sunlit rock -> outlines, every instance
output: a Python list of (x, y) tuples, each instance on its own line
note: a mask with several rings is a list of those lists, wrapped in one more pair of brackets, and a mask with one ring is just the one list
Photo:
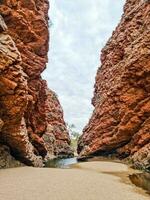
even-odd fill
[(92, 102), (95, 108), (92, 116), (88, 124), (83, 130), (83, 134), (80, 138), (78, 144), (78, 152), (81, 157), (95, 154), (102, 155), (107, 155), (114, 154), (123, 158), (128, 157), (132, 160), (134, 165), (143, 168), (150, 168), (150, 156), (149, 152), (150, 138), (150, 6), (149, 1), (127, 0), (124, 8), (124, 12), (121, 21), (103, 49), (101, 56), (101, 65), (97, 72), (96, 79), (94, 96)]

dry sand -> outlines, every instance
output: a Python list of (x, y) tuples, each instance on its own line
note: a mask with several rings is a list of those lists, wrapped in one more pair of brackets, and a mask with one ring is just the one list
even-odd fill
[(150, 197), (142, 194), (142, 190), (138, 189), (133, 185), (127, 184), (122, 182), (120, 178), (108, 173), (130, 172), (127, 166), (123, 164), (116, 163), (110, 162), (89, 162), (73, 165), (77, 168), (67, 169), (56, 169), (44, 168), (42, 169), (38, 168), (26, 167), (0, 170), (0, 200), (150, 200)]

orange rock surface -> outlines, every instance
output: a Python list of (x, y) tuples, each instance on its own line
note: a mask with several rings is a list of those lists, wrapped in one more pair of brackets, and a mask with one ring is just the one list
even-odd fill
[(43, 161), (54, 155), (57, 156), (70, 156), (73, 154), (70, 146), (70, 138), (63, 117), (63, 112), (57, 97), (47, 86), (46, 81), (42, 80), (41, 74), (46, 67), (49, 38), (48, 27), (48, 11), (49, 5), (47, 0), (16, 0), (4, 0), (0, 2), (0, 143), (7, 145), (10, 149), (12, 155), (24, 163), (30, 165), (39, 166), (43, 166)]
[(97, 71), (94, 96), (92, 102), (95, 108), (92, 116), (88, 124), (83, 130), (83, 134), (80, 138), (78, 144), (78, 153), (82, 156), (86, 156), (95, 154), (100, 155), (114, 154), (122, 158), (129, 157), (133, 162), (136, 167), (148, 169), (150, 168), (150, 5), (149, 1), (133, 0), (127, 0), (124, 9), (124, 13), (119, 24), (104, 48), (103, 48), (101, 56), (101, 66)]

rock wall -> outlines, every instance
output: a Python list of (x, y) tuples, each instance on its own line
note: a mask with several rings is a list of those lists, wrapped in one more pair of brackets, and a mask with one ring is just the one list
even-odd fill
[(57, 97), (47, 86), (46, 81), (42, 80), (41, 75), (46, 66), (47, 61), (48, 44), (49, 40), (48, 27), (48, 11), (49, 5), (47, 0), (4, 0), (0, 2), (0, 141), (0, 145), (5, 145), (10, 148), (10, 152), (15, 158), (28, 165), (39, 166), (43, 166), (43, 161), (52, 157), (53, 156), (62, 156), (60, 155), (70, 156), (74, 154), (70, 148), (70, 140), (66, 125), (63, 119), (63, 112)]
[(119, 24), (104, 48), (103, 48), (101, 56), (101, 66), (97, 71), (94, 96), (92, 102), (95, 108), (88, 125), (84, 128), (83, 133), (78, 142), (78, 152), (80, 156), (97, 155), (105, 155), (113, 153), (121, 158), (125, 158), (127, 157), (133, 162), (136, 167), (150, 169), (150, 1), (132, 0), (127, 0), (124, 9), (124, 13)]

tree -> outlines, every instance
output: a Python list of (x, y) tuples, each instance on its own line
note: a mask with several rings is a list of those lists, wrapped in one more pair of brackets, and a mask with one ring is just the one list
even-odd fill
[(69, 132), (71, 140), (71, 145), (75, 152), (76, 152), (77, 148), (77, 142), (80, 136), (80, 133), (76, 131), (75, 130), (76, 126), (74, 124), (70, 124), (70, 126), (67, 122), (67, 128)]
[(80, 135), (80, 133), (76, 131), (75, 130), (76, 126), (74, 124), (70, 124), (70, 126), (67, 122), (67, 128), (69, 132), (71, 139), (78, 140)]

